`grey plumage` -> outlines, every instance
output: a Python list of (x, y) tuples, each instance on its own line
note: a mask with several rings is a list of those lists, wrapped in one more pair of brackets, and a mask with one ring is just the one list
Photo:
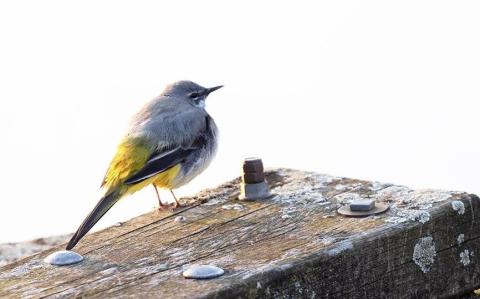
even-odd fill
[[(186, 145), (192, 142), (205, 126), (205, 117), (209, 115), (201, 105), (195, 106), (193, 100), (189, 97), (192, 93), (196, 93), (206, 89), (195, 83), (190, 81), (179, 81), (168, 86), (160, 95), (149, 102), (133, 117), (128, 135), (141, 135), (160, 142), (159, 147), (169, 147), (182, 145)], [(199, 100), (204, 101), (206, 96)]]
[[(145, 105), (133, 118), (128, 135), (145, 138), (151, 141), (154, 152), (148, 161), (158, 162), (159, 167), (146, 172), (144, 167), (125, 183), (136, 183), (148, 178), (175, 165), (180, 162), (181, 169), (174, 182), (172, 189), (186, 184), (208, 167), (216, 152), (218, 131), (214, 121), (205, 110), (205, 100), (209, 93), (221, 87), (205, 88), (191, 81), (179, 81), (168, 86), (161, 95)], [(168, 165), (164, 165), (157, 160), (159, 156), (166, 160)], [(172, 154), (179, 154), (179, 156), (172, 157)], [(148, 162), (146, 167), (152, 166)], [(143, 176), (137, 174), (144, 172)], [(191, 97), (197, 94), (195, 98)]]

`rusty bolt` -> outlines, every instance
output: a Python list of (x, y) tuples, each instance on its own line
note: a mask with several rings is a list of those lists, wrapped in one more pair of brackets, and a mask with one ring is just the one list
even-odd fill
[(245, 158), (243, 165), (243, 170), (241, 188), (241, 192), (240, 199), (245, 200), (262, 199), (270, 196), (270, 195), (267, 183), (265, 180), (264, 170), (262, 160), (259, 158)]
[(243, 170), (242, 181), (247, 184), (254, 184), (263, 182), (265, 179), (263, 171), (263, 164), (261, 159), (259, 158), (246, 158), (244, 161), (243, 166)]
[(246, 158), (244, 161), (243, 165), (243, 169), (244, 173), (263, 173), (264, 170), (262, 160), (259, 158)]

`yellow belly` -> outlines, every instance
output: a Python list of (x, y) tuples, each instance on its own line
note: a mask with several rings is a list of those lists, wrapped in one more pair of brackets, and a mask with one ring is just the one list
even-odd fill
[(136, 184), (127, 187), (126, 194), (131, 194), (138, 191), (143, 188), (151, 184), (155, 184), (158, 187), (163, 188), (167, 188), (169, 189), (173, 187), (173, 182), (180, 170), (180, 164), (177, 165), (169, 169), (150, 178)]

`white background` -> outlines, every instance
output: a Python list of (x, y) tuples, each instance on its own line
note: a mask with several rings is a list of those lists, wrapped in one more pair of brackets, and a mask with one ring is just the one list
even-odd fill
[[(262, 157), (266, 165), (296, 168), (343, 176), (392, 182), (418, 188), (432, 187), (480, 193), (478, 174), (480, 167), (479, 109), (480, 91), (480, 6), (478, 1), (414, 1), (236, 1), (169, 1), (0, 1), (0, 187), (0, 243), (74, 231), (101, 195), (98, 187), (130, 116), (148, 100), (161, 92), (166, 84), (181, 79), (189, 79), (206, 86), (225, 84), (224, 88), (209, 97), (207, 107), (221, 130), (221, 143), (216, 160), (202, 176), (177, 192), (182, 195), (210, 187), (239, 175), (242, 158), (254, 155)], [(116, 204), (95, 229), (150, 211), (157, 202), (153, 189), (148, 188)]]

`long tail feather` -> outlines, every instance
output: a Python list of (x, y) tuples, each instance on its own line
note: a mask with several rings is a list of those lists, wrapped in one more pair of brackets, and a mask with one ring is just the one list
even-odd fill
[(86, 218), (77, 230), (70, 240), (66, 248), (68, 250), (72, 249), (87, 232), (94, 226), (113, 205), (118, 201), (120, 197), (119, 192), (114, 191), (106, 195), (102, 198), (100, 200), (95, 207)]

